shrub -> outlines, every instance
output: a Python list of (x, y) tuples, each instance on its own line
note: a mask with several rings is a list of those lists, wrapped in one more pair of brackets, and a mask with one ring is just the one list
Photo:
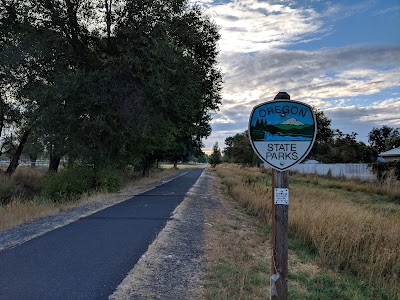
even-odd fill
[(123, 177), (121, 172), (115, 169), (109, 168), (105, 169), (103, 169), (99, 171), (96, 175), (95, 182), (96, 180), (96, 188), (109, 192), (113, 192), (118, 191), (121, 187), (123, 183)]
[(9, 176), (2, 174), (0, 174), (0, 205), (6, 205), (10, 203), (12, 199), (15, 194), (15, 185), (13, 181)]
[(58, 173), (47, 174), (43, 179), (42, 186), (41, 196), (47, 199), (50, 199), (55, 202), (61, 202), (73, 199), (84, 193), (91, 191), (95, 185), (95, 180), (94, 171), (92, 168), (85, 166), (77, 166), (64, 170), (62, 170)]
[(376, 162), (369, 165), (373, 168), (372, 169), (373, 173), (376, 174), (377, 178), (382, 185), (386, 180), (391, 172), (394, 172), (395, 176), (397, 180), (400, 180), (400, 160), (395, 160), (397, 161), (381, 162)]
[(59, 202), (71, 200), (78, 197), (83, 194), (96, 190), (100, 190), (108, 192), (114, 192), (120, 189), (123, 183), (122, 173), (115, 169), (110, 168), (102, 169), (96, 172), (95, 172), (93, 168), (89, 166), (75, 166), (65, 170), (61, 170), (59, 173), (47, 174), (43, 179), (41, 196), (46, 199), (50, 199), (55, 202)]
[(39, 194), (41, 190), (41, 183), (44, 173), (40, 172), (36, 170), (26, 169), (17, 169), (15, 173), (12, 175), (12, 179), (15, 184), (16, 188), (16, 193), (24, 199), (31, 199), (35, 196)]

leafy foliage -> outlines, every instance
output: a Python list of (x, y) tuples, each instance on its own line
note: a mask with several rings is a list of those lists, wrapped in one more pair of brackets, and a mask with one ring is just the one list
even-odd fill
[(228, 146), (224, 148), (224, 156), (223, 158), (225, 162), (239, 163), (245, 165), (259, 165), (261, 161), (255, 153), (251, 146), (247, 130), (242, 133), (239, 133), (232, 137), (225, 138), (225, 145)]
[(391, 127), (385, 125), (380, 128), (376, 128), (374, 127), (369, 134), (369, 142), (371, 145), (373, 147), (380, 153), (395, 147), (400, 146), (400, 133), (399, 129), (395, 129)]
[(396, 161), (384, 162), (376, 162), (369, 165), (373, 168), (372, 169), (373, 173), (376, 174), (378, 181), (383, 184), (392, 172), (393, 172), (397, 180), (400, 180), (400, 160), (394, 160)]
[(117, 190), (121, 187), (123, 181), (121, 171), (110, 169), (104, 169), (98, 172), (96, 172), (91, 166), (77, 166), (77, 165), (72, 168), (65, 169), (57, 173), (49, 173), (43, 178), (41, 196), (44, 198), (49, 199), (55, 202), (61, 202), (73, 199), (85, 193), (91, 192), (94, 190), (103, 190), (107, 192), (113, 192)]
[(218, 145), (218, 142), (216, 142), (213, 147), (213, 151), (210, 155), (208, 159), (208, 162), (212, 165), (210, 166), (214, 167), (222, 162), (222, 157), (220, 149)]
[[(32, 128), (32, 134), (42, 144), (50, 157), (50, 171), (57, 171), (61, 157), (66, 156), (71, 163), (90, 163), (98, 170), (110, 165), (121, 168), (128, 164), (142, 165), (144, 169), (161, 157), (174, 159), (200, 152), (202, 138), (210, 134), (211, 112), (217, 110), (220, 103), (221, 74), (216, 65), (218, 31), (216, 26), (199, 7), (191, 5), (185, 0), (125, 1), (65, 0), (12, 1), (7, 0), (0, 2), (0, 9), (5, 12), (0, 15), (0, 62), (1, 115), (9, 126)], [(12, 111), (23, 112), (21, 116), (8, 117)], [(16, 107), (10, 106), (11, 98), (16, 103)]]
[(339, 130), (335, 130), (335, 135), (333, 141), (327, 144), (319, 145), (318, 148), (319, 152), (314, 153), (314, 157), (318, 160), (325, 163), (370, 163), (374, 161), (376, 156), (376, 153), (373, 148), (369, 147), (364, 143), (356, 140), (357, 133), (348, 134), (344, 134)]
[(317, 109), (313, 109), (317, 120), (317, 136), (313, 148), (308, 157), (324, 163), (370, 163), (374, 161), (377, 155), (375, 150), (364, 143), (360, 141), (357, 141), (357, 133), (353, 132), (350, 134), (344, 134), (338, 129), (335, 130), (331, 128), (331, 120), (324, 115), (323, 111)]
[(10, 203), (12, 199), (15, 194), (15, 185), (13, 181), (12, 181), (10, 177), (2, 174), (0, 174), (0, 206), (2, 205), (6, 205)]
[(44, 198), (49, 199), (55, 202), (61, 202), (66, 201), (88, 192), (92, 190), (95, 184), (94, 176), (94, 172), (92, 168), (84, 167), (76, 167), (73, 169), (62, 170), (61, 172), (49, 174), (43, 179), (41, 196)]

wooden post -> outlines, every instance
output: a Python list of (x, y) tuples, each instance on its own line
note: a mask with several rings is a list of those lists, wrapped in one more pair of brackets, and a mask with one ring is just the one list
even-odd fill
[[(288, 205), (278, 204), (274, 204), (273, 229), (273, 245), (272, 262), (273, 274), (277, 274), (280, 276), (275, 283), (276, 287), (276, 295), (271, 295), (271, 299), (286, 300), (288, 293)], [(282, 171), (273, 170), (274, 176), (273, 188), (289, 188), (289, 171)]]
[[(273, 168), (272, 179), (272, 191), (273, 195), (272, 200), (272, 251), (271, 269), (272, 273), (271, 280), (271, 290), (270, 299), (277, 300), (286, 300), (288, 297), (288, 205), (282, 204), (275, 204), (275, 188), (289, 188), (289, 171), (278, 171)], [(290, 99), (290, 95), (281, 91), (275, 97), (275, 99)]]

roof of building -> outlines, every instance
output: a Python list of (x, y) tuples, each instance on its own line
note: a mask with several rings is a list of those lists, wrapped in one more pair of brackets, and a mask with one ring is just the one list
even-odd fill
[(383, 157), (386, 156), (400, 156), (400, 147), (398, 147), (381, 153), (378, 155)]

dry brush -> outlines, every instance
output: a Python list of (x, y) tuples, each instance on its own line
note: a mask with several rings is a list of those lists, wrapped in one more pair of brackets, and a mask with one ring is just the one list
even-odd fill
[[(367, 205), (363, 205), (352, 200), (346, 194), (334, 189), (317, 185), (312, 188), (308, 187), (304, 184), (294, 184), (290, 189), (289, 230), (310, 244), (317, 251), (320, 262), (338, 271), (346, 271), (363, 277), (376, 286), (382, 286), (392, 291), (400, 298), (400, 213), (389, 213), (384, 209), (380, 210)], [(266, 172), (256, 168), (246, 168), (235, 165), (224, 164), (217, 167), (217, 171), (228, 191), (239, 203), (262, 221), (269, 223), (271, 219), (271, 199), (272, 195), (271, 178)], [(391, 206), (395, 211), (400, 212), (399, 205), (391, 203), (385, 206)], [(361, 184), (357, 192), (363, 189)]]

